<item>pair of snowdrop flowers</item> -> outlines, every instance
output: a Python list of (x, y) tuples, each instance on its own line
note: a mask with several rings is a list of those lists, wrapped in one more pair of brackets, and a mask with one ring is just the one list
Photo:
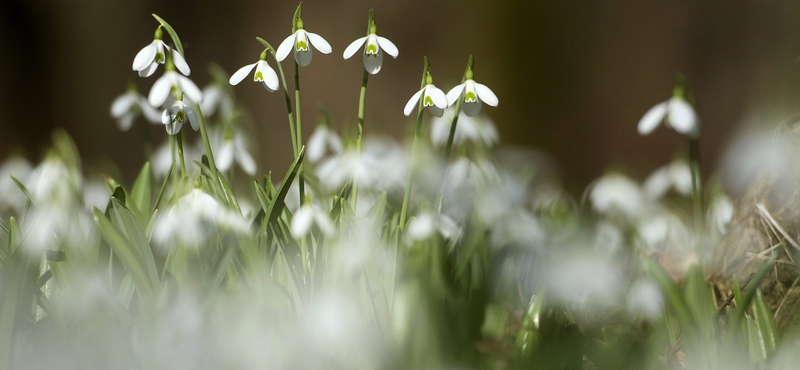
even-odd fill
[(413, 95), (407, 103), (404, 110), (404, 115), (409, 116), (412, 112), (414, 107), (421, 99), (423, 107), (429, 108), (431, 113), (437, 117), (443, 117), (444, 109), (461, 101), (461, 106), (464, 113), (468, 116), (473, 117), (479, 114), (481, 110), (483, 102), (491, 106), (496, 107), (500, 101), (490, 88), (474, 81), (472, 69), (468, 67), (465, 77), (465, 82), (454, 87), (446, 94), (434, 85), (432, 78), (428, 72), (426, 79), (426, 86)]

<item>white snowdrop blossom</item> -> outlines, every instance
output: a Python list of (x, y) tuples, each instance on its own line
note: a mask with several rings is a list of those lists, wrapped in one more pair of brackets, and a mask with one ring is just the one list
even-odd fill
[(190, 69), (184, 58), (178, 51), (167, 46), (162, 40), (162, 31), (160, 25), (155, 33), (154, 40), (149, 44), (140, 50), (135, 57), (132, 65), (132, 69), (138, 72), (141, 77), (148, 77), (152, 75), (160, 64), (165, 64), (168, 51), (175, 66), (182, 73), (188, 77), (190, 74)]
[(677, 160), (658, 169), (648, 176), (643, 185), (645, 194), (651, 199), (656, 200), (664, 196), (670, 189), (674, 189), (678, 193), (684, 196), (689, 196), (692, 191), (692, 179), (690, 167), (685, 161)]
[(305, 31), (303, 22), (299, 17), (296, 21), (296, 31), (285, 39), (279, 46), (276, 51), (276, 58), (280, 63), (288, 56), (290, 51), (293, 51), (295, 60), (298, 65), (302, 67), (309, 65), (312, 59), (313, 53), (312, 45), (324, 54), (328, 54), (332, 52), (332, 48), (328, 42), (318, 34)]
[(411, 240), (417, 241), (427, 239), (433, 236), (437, 232), (443, 237), (447, 239), (457, 239), (460, 235), (461, 229), (449, 216), (442, 214), (438, 216), (432, 213), (426, 212), (417, 215), (408, 223), (407, 234)]
[(131, 127), (135, 119), (141, 114), (150, 122), (156, 124), (161, 122), (161, 114), (149, 104), (144, 96), (135, 91), (129, 91), (115, 99), (111, 106), (110, 113), (112, 117), (116, 120), (118, 128), (123, 131), (128, 131)]
[(389, 40), (383, 37), (377, 35), (377, 28), (374, 21), (372, 12), (370, 15), (370, 23), (369, 32), (367, 36), (359, 38), (352, 42), (345, 50), (342, 58), (347, 59), (351, 58), (362, 45), (365, 45), (363, 51), (363, 61), (365, 69), (369, 74), (375, 75), (381, 70), (384, 51), (395, 59), (398, 56), (399, 52), (397, 47)]
[(274, 92), (278, 90), (279, 86), (279, 80), (275, 71), (270, 67), (266, 61), (267, 54), (267, 50), (264, 50), (261, 55), (260, 60), (255, 63), (243, 66), (230, 77), (229, 82), (232, 85), (238, 85), (255, 67), (255, 72), (253, 77), (253, 81), (260, 82), (267, 91)]
[(625, 176), (620, 174), (609, 174), (595, 181), (589, 193), (589, 198), (593, 207), (598, 213), (607, 214), (620, 213), (630, 219), (634, 218), (641, 213), (644, 206), (644, 201), (642, 191), (637, 183)]
[(174, 102), (172, 106), (164, 110), (161, 119), (162, 123), (164, 124), (167, 132), (171, 135), (176, 135), (181, 129), (185, 123), (189, 122), (195, 131), (199, 131), (199, 122), (193, 109), (181, 100)]
[(234, 111), (234, 103), (230, 95), (220, 86), (216, 84), (212, 84), (205, 87), (202, 91), (203, 100), (200, 104), (201, 110), (206, 117), (212, 116), (219, 110), (223, 120), (228, 120), (232, 118)]
[(330, 153), (337, 154), (342, 153), (343, 147), (341, 140), (335, 131), (331, 130), (328, 126), (323, 124), (324, 125), (318, 125), (315, 130), (309, 138), (306, 148), (306, 158), (311, 162), (315, 163), (322, 159), (326, 153), (326, 149), (330, 149)]
[(734, 212), (734, 205), (728, 196), (724, 194), (718, 194), (712, 201), (708, 210), (708, 214), (707, 218), (711, 221), (709, 224), (715, 227), (721, 236), (725, 234), (731, 221), (732, 221)]
[(256, 170), (256, 163), (254, 159), (247, 149), (247, 143), (244, 135), (239, 131), (234, 131), (231, 129), (226, 129), (217, 141), (220, 142), (218, 148), (214, 150), (217, 154), (216, 159), (217, 168), (222, 171), (226, 171), (231, 168), (235, 161), (248, 175), (254, 176)]
[[(453, 139), (453, 145), (460, 145), (466, 142), (470, 142), (488, 147), (495, 145), (498, 141), (499, 137), (497, 129), (490, 119), (484, 116), (474, 117), (467, 116), (464, 112), (461, 112), (458, 119), (456, 129)], [(438, 147), (444, 147), (448, 139), (454, 114), (454, 110), (446, 110), (442, 117), (434, 117), (431, 122), (431, 140), (434, 145)]]
[(185, 97), (193, 102), (198, 103), (202, 102), (203, 98), (202, 92), (196, 84), (188, 78), (174, 71), (168, 71), (155, 82), (150, 91), (148, 97), (148, 101), (152, 107), (161, 107), (167, 100), (173, 88), (176, 88), (185, 95)]
[(240, 214), (221, 205), (211, 196), (199, 189), (192, 189), (189, 193), (181, 197), (176, 204), (163, 215), (159, 215), (155, 226), (153, 238), (160, 244), (166, 246), (174, 242), (190, 247), (195, 247), (203, 245), (218, 227), (241, 233), (245, 233), (250, 231), (249, 223)]
[(428, 73), (426, 86), (414, 94), (407, 103), (404, 109), (404, 114), (409, 117), (413, 111), (414, 107), (418, 105), (421, 100), (424, 107), (428, 107), (433, 115), (437, 117), (443, 117), (444, 109), (448, 106), (447, 98), (444, 92), (435, 86), (430, 75)]
[(660, 318), (663, 308), (663, 297), (657, 284), (649, 279), (635, 281), (628, 290), (626, 301), (626, 308), (629, 313), (637, 317), (650, 320), (656, 320)]
[(699, 125), (698, 118), (694, 109), (686, 100), (679, 96), (675, 96), (670, 99), (660, 103), (648, 110), (638, 123), (637, 129), (640, 135), (647, 135), (654, 131), (663, 120), (668, 127), (672, 127), (675, 131), (693, 138), (699, 137)]
[(484, 85), (474, 81), (471, 67), (466, 73), (465, 82), (452, 88), (446, 95), (449, 106), (456, 104), (460, 99), (462, 104), (461, 107), (464, 113), (468, 116), (473, 117), (479, 114), (481, 110), (483, 102), (491, 106), (496, 107), (500, 101), (491, 89)]
[(358, 178), (359, 189), (384, 189), (396, 186), (402, 186), (408, 166), (408, 155), (397, 143), (390, 140), (367, 137), (364, 141), (363, 149), (360, 156), (353, 150), (346, 150), (337, 155), (330, 156), (321, 161), (316, 170), (316, 174), (329, 190), (341, 189), (345, 182), (350, 181), (354, 178)]
[(333, 222), (326, 212), (320, 210), (314, 205), (309, 202), (300, 207), (300, 209), (293, 215), (290, 227), (290, 231), (295, 238), (300, 238), (305, 236), (309, 233), (314, 223), (318, 226), (325, 236), (332, 236), (336, 234), (336, 230)]

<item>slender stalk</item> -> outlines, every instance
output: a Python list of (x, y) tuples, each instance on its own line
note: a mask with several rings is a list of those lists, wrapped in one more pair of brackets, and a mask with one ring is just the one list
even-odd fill
[[(360, 95), (358, 113), (358, 128), (356, 142), (356, 151), (358, 160), (360, 160), (362, 145), (363, 130), (366, 92), (369, 74), (365, 68), (363, 72), (362, 85)], [(352, 207), (355, 213), (357, 203), (358, 179), (355, 175), (353, 179), (352, 202)]]
[(180, 131), (175, 135), (176, 139), (177, 146), (178, 152), (178, 156), (180, 160), (181, 169), (183, 178), (189, 177), (186, 171), (184, 155), (183, 147), (182, 132), (183, 131)]
[[(204, 145), (205, 151), (208, 158), (210, 167), (213, 173), (217, 173), (218, 172), (212, 150), (209, 137), (204, 118), (201, 111), (199, 104), (195, 103), (194, 102), (193, 107), (199, 123), (200, 129), (201, 134)], [(218, 182), (216, 179), (212, 181)]]
[(700, 166), (700, 162), (699, 139), (695, 138), (689, 138), (690, 154), (690, 162), (692, 181), (692, 194), (694, 217), (694, 221), (696, 241), (696, 252), (700, 260), (702, 257), (701, 252), (704, 228), (704, 210), (702, 188), (702, 180)]
[[(460, 95), (456, 104), (454, 116), (452, 121), (448, 138), (444, 154), (444, 159), (446, 165), (449, 161), (449, 159), (451, 152), (457, 125), (457, 123), (461, 110), (461, 106), (463, 98)], [(472, 55), (469, 55), (468, 63), (461, 81), (461, 84), (464, 84), (468, 76), (472, 79), (472, 70), (474, 66), (474, 59)]]
[[(298, 142), (295, 130), (293, 113), (290, 96), (288, 92), (287, 84), (284, 72), (281, 63), (275, 59), (277, 65), (283, 88), (284, 92), (288, 116), (293, 151), (294, 157), (296, 160), (299, 151)], [(275, 51), (270, 48), (273, 58), (275, 58)]]
[[(417, 123), (415, 129), (410, 155), (409, 165), (406, 186), (400, 215), (399, 226), (400, 231), (404, 230), (412, 182), (413, 172), (413, 164), (415, 149), (421, 129), (424, 107), (423, 102), (424, 98), (424, 94), (420, 98), (418, 105), (418, 110)], [(424, 69), (420, 89), (426, 88), (430, 67), (427, 57), (424, 58)]]
[[(302, 147), (302, 134), (301, 119), (300, 96), (300, 88), (299, 67), (296, 61), (295, 63), (295, 102), (296, 124), (296, 146), (298, 149)], [(298, 176), (299, 186), (299, 193), (301, 204), (305, 204), (304, 177), (304, 165), (301, 163)]]

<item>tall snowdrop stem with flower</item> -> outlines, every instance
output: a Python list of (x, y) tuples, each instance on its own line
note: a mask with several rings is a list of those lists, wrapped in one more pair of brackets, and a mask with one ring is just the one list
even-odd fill
[[(451, 152), (457, 125), (458, 120), (461, 110), (461, 99), (458, 99), (455, 105), (455, 112), (451, 124), (448, 139), (446, 145), (444, 154), (444, 158), (445, 164), (449, 162)], [(469, 74), (471, 77), (474, 66), (474, 59), (471, 54), (469, 57), (467, 66), (461, 81), (461, 84), (464, 84)]]
[[(362, 147), (364, 120), (365, 103), (367, 86), (369, 77), (369, 73), (365, 65), (362, 78), (362, 85), (360, 91), (358, 114), (358, 123), (356, 143), (356, 156), (360, 159)], [(352, 207), (355, 211), (357, 204), (358, 182), (357, 175), (353, 177), (352, 203)], [(371, 8), (369, 15), (368, 26), (368, 35), (376, 33), (376, 28), (374, 18), (374, 12)], [(347, 56), (345, 50), (345, 59)]]
[[(416, 145), (420, 134), (424, 109), (424, 101), (425, 97), (421, 96), (419, 100), (417, 118), (417, 122), (415, 128), (410, 155), (409, 165), (405, 190), (401, 211), (399, 223), (399, 227), (401, 231), (405, 229), (407, 215), (408, 205), (412, 183), (413, 171), (413, 163)], [(430, 65), (427, 57), (424, 57), (424, 67), (421, 84), (421, 89), (425, 89), (429, 82), (432, 83), (432, 79), (430, 75)]]
[(282, 65), (277, 59), (275, 49), (265, 40), (259, 37), (255, 38), (262, 43), (276, 60), (279, 75), (284, 92), (285, 100), (287, 111), (294, 158), (296, 159), (299, 151), (297, 136), (295, 130), (295, 126), (293, 114), (294, 114), (292, 107), (290, 94), (289, 94), (286, 80)]

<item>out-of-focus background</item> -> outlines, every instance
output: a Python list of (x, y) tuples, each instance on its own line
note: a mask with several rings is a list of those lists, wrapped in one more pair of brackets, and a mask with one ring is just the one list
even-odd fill
[[(324, 36), (334, 48), (331, 55), (316, 53), (310, 66), (301, 70), (302, 104), (306, 139), (321, 106), (329, 110), (338, 128), (355, 125), (362, 66), (360, 58), (344, 61), (340, 55), (351, 41), (365, 34), (368, 9), (375, 8), (379, 33), (395, 42), (401, 53), (396, 60), (385, 58), (383, 70), (369, 82), (366, 113), (367, 133), (382, 132), (400, 138), (411, 122), (402, 113), (405, 102), (418, 88), (423, 55), (430, 57), (436, 84), (446, 91), (460, 80), (468, 55), (476, 56), (476, 80), (490, 86), (500, 98), (499, 108), (483, 108), (500, 129), (501, 143), (533, 148), (547, 153), (560, 165), (567, 188), (578, 189), (611, 165), (622, 165), (640, 175), (668, 162), (684, 139), (663, 127), (647, 138), (636, 135), (636, 123), (647, 109), (670, 96), (676, 71), (685, 75), (693, 88), (701, 121), (703, 166), (706, 171), (716, 168), (721, 150), (740, 123), (775, 124), (790, 118), (800, 103), (800, 3), (789, 1), (655, 0), (561, 1), (421, 1), (306, 0), (302, 8), (306, 29)], [(130, 69), (134, 55), (151, 41), (157, 22), (149, 15), (155, 12), (172, 24), (184, 42), (193, 80), (202, 88), (211, 80), (205, 67), (215, 61), (230, 73), (256, 60), (263, 47), (253, 39), (259, 35), (276, 46), (289, 34), (295, 1), (145, 0), (141, 1), (71, 0), (2, 0), (0, 12), (0, 159), (21, 151), (37, 160), (49, 143), (50, 131), (57, 127), (66, 127), (89, 163), (116, 162), (129, 177), (137, 171), (144, 158), (137, 128), (120, 133), (109, 114), (110, 103), (133, 81), (145, 95), (161, 72), (145, 80)], [(255, 83), (241, 83), (235, 91), (256, 118), (259, 172), (284, 170), (292, 158), (283, 96), (269, 93)], [(162, 127), (150, 127), (158, 142), (167, 136)], [(288, 74), (294, 69), (284, 62)]]

